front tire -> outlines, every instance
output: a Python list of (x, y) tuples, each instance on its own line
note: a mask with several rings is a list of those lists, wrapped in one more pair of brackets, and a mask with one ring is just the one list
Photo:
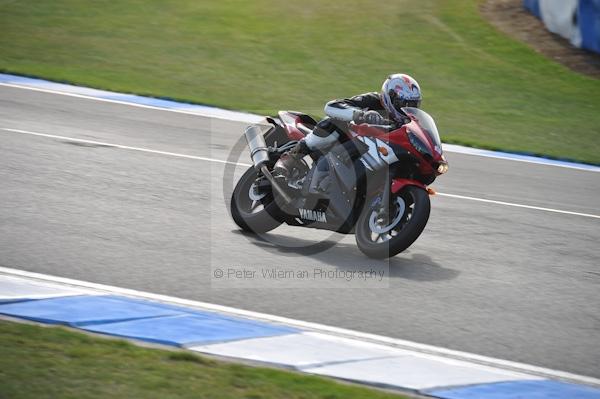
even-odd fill
[(257, 186), (258, 172), (251, 166), (242, 176), (238, 182), (233, 192), (231, 199), (231, 215), (234, 221), (242, 230), (259, 234), (273, 230), (283, 223), (275, 217), (279, 212), (271, 191), (265, 192), (257, 192)]
[(366, 255), (371, 258), (382, 259), (392, 257), (408, 248), (419, 236), (426, 226), (430, 212), (430, 202), (428, 193), (422, 188), (414, 186), (407, 186), (398, 193), (392, 196), (390, 203), (390, 215), (385, 218), (380, 216), (380, 206), (378, 201), (372, 201), (371, 204), (367, 204), (357, 223), (355, 236), (358, 247)]

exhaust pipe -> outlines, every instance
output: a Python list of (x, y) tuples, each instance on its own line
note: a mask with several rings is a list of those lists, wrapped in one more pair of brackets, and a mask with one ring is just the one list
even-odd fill
[[(283, 199), (286, 204), (289, 204), (292, 200), (275, 179), (266, 166), (266, 162), (269, 161), (269, 152), (264, 138), (263, 128), (267, 126), (257, 124), (248, 127), (245, 132), (245, 137), (249, 147), (252, 161), (256, 170), (260, 171), (270, 183), (274, 191)], [(272, 125), (268, 127), (272, 130)]]
[(261, 170), (262, 165), (269, 160), (269, 156), (268, 149), (267, 145), (264, 139), (264, 133), (268, 132), (268, 130), (265, 132), (262, 130), (267, 126), (263, 125), (256, 124), (248, 127), (245, 131), (245, 137), (249, 147), (250, 151), (250, 155), (253, 163), (256, 170)]

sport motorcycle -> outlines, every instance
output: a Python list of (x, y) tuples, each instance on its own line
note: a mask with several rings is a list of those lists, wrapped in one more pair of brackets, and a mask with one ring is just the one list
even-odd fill
[(311, 116), (298, 112), (280, 111), (277, 117), (267, 117), (264, 122), (249, 126), (244, 132), (253, 164), (240, 178), (231, 196), (231, 214), (234, 221), (242, 230), (255, 233), (266, 233), (284, 223), (291, 226), (329, 230), (344, 234), (354, 234), (359, 249), (368, 257), (381, 259), (394, 256), (408, 248), (420, 235), (426, 226), (430, 213), (430, 198), (435, 192), (428, 187), (438, 176), (447, 172), (448, 164), (443, 154), (441, 141), (434, 119), (422, 109), (406, 107), (402, 111), (408, 117), (404, 125), (375, 125), (350, 123), (338, 132), (340, 138), (326, 153), (306, 155), (289, 173), (279, 173), (277, 161), (294, 147), (296, 143), (312, 131), (317, 122)]

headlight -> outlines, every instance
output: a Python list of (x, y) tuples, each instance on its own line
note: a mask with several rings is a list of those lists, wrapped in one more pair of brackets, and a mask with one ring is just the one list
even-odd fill
[(408, 131), (408, 137), (411, 144), (414, 147), (421, 153), (427, 155), (432, 156), (431, 152), (429, 150), (425, 144), (412, 132)]
[(449, 167), (447, 163), (445, 162), (441, 162), (438, 166), (437, 170), (438, 174), (445, 174), (448, 170)]

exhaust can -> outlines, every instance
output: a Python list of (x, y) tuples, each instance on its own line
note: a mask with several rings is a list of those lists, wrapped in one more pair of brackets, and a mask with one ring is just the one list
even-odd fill
[(260, 171), (262, 165), (269, 160), (268, 148), (264, 138), (264, 134), (273, 127), (257, 124), (248, 127), (245, 132), (245, 137), (250, 150), (250, 155), (255, 168)]

